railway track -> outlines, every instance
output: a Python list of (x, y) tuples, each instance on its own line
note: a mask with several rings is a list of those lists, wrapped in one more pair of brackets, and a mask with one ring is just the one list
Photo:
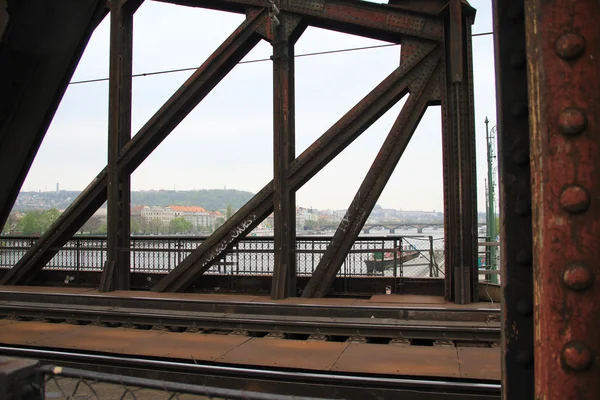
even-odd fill
[(112, 327), (122, 326), (143, 329), (166, 329), (174, 331), (196, 331), (245, 334), (250, 336), (279, 335), (283, 337), (302, 335), (337, 340), (345, 338), (356, 338), (360, 340), (416, 340), (494, 343), (500, 341), (500, 324), (496, 322), (477, 322), (414, 320), (409, 320), (394, 318), (362, 318), (277, 315), (269, 315), (168, 310), (103, 306), (75, 305), (28, 302), (12, 302), (0, 301), (0, 315), (11, 318), (27, 320), (44, 320), (77, 324), (101, 324)]
[(89, 352), (47, 349), (22, 346), (5, 346), (0, 346), (0, 354), (11, 356), (39, 359), (42, 364), (52, 364), (104, 373), (109, 373), (183, 383), (250, 390), (272, 393), (283, 393), (292, 395), (342, 399), (381, 399), (457, 400), (466, 398), (481, 400), (500, 400), (500, 383), (458, 379), (409, 378), (389, 376), (293, 370), (226, 365), (206, 362), (162, 360)]

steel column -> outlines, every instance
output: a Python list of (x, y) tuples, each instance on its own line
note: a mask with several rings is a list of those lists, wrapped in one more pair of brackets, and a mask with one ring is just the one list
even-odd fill
[[(600, 75), (597, 70), (600, 47), (600, 28), (597, 20), (600, 13), (600, 3), (596, 0), (556, 1), (527, 0), (525, 4), (529, 86), (530, 127), (532, 156), (531, 165), (532, 170), (534, 274), (533, 287), (535, 310), (534, 317), (535, 399), (600, 399), (600, 336), (598, 329), (600, 318), (600, 248), (599, 244), (600, 230), (600, 121)], [(512, 298), (516, 305), (531, 314), (531, 300), (529, 296), (524, 300)]]
[(280, 25), (272, 24), (274, 32), (273, 49), (273, 65), (274, 137), (273, 143), (274, 159), (274, 177), (273, 181), (274, 203), (274, 268), (271, 295), (272, 299), (281, 299), (296, 296), (296, 204), (295, 191), (290, 187), (289, 174), (289, 168), (295, 157), (295, 127), (294, 46), (295, 42), (299, 36), (295, 29), (301, 19), (285, 14), (281, 14), (277, 16)]
[(498, 160), (499, 168), (501, 268), (503, 292), (502, 317), (503, 337), (502, 346), (503, 398), (507, 400), (533, 399), (533, 297), (532, 246), (529, 128), (528, 123), (525, 27), (523, 0), (494, 0), (494, 16), (495, 48), (498, 123)]
[[(370, 214), (402, 155), (427, 107), (429, 101), (439, 82), (439, 60), (441, 55), (439, 51), (434, 51), (427, 59), (425, 63), (420, 69), (421, 74), (412, 81), (409, 86), (411, 94), (397, 119), (346, 213), (326, 251), (319, 263), (303, 292), (301, 297), (323, 297), (331, 285), (345, 260), (349, 251)], [(424, 45), (419, 48), (418, 53), (427, 53), (430, 46)]]
[[(266, 10), (251, 10), (247, 18), (236, 30), (174, 94), (123, 148), (118, 163), (124, 173), (132, 173), (168, 135), (210, 92), (262, 38), (256, 31), (268, 18)], [(80, 228), (107, 199), (108, 169), (104, 168), (98, 175), (58, 219), (45, 234), (1, 280), (0, 284), (25, 284), (50, 261), (58, 251)]]
[(442, 92), (442, 135), (444, 178), (444, 196), (446, 289), (447, 297), (457, 303), (470, 303), (478, 300), (477, 290), (478, 286), (477, 259), (477, 228), (475, 154), (475, 134), (471, 47), (471, 35), (472, 13), (468, 13), (461, 0), (452, 0), (446, 10), (446, 69), (444, 90)]
[(123, 170), (118, 164), (118, 160), (121, 150), (131, 138), (131, 102), (132, 80), (133, 13), (126, 6), (127, 0), (114, 0), (109, 3), (111, 15), (110, 46), (109, 107), (108, 163), (107, 190), (108, 199), (107, 232), (107, 259), (100, 284), (100, 291), (125, 290), (130, 289), (130, 270), (129, 259), (130, 235), (130, 175)]
[[(326, 132), (293, 161), (290, 167), (290, 188), (297, 190), (349, 145), (407, 93), (409, 84), (419, 73), (419, 69), (428, 53), (413, 57), (409, 62), (401, 65)], [(174, 269), (169, 274), (153, 287), (153, 291), (180, 291), (188, 287), (242, 238), (246, 235), (273, 211), (273, 182), (270, 182)]]

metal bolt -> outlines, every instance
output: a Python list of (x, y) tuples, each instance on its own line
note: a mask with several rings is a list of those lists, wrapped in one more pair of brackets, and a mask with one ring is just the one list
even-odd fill
[(585, 46), (585, 42), (584, 38), (577, 34), (573, 33), (567, 33), (560, 37), (557, 41), (555, 47), (556, 53), (563, 59), (574, 59), (580, 57), (583, 53)]
[(517, 354), (517, 362), (522, 365), (525, 366), (529, 366), (534, 363), (533, 362), (533, 352), (530, 350), (519, 350)]
[(515, 209), (515, 213), (520, 216), (526, 216), (530, 215), (531, 211), (531, 205), (529, 200), (521, 197), (522, 198), (517, 198)]
[(517, 254), (516, 258), (517, 262), (521, 265), (531, 265), (532, 261), (532, 255), (530, 251), (524, 250), (520, 250)]
[(527, 317), (531, 316), (533, 312), (533, 306), (531, 302), (523, 299), (517, 301), (517, 310), (520, 315)]
[(580, 110), (575, 108), (567, 108), (560, 113), (559, 120), (559, 126), (561, 133), (565, 135), (572, 136), (578, 135), (586, 129), (587, 125), (587, 118), (585, 114)]
[(589, 206), (590, 202), (590, 198), (589, 194), (587, 190), (581, 186), (577, 185), (567, 185), (562, 191), (560, 195), (559, 202), (561, 208), (565, 211), (571, 214), (575, 214), (584, 212)]
[(526, 103), (520, 102), (516, 102), (511, 105), (511, 112), (514, 117), (524, 117), (528, 115), (528, 106)]
[(512, 157), (513, 161), (516, 165), (523, 166), (527, 164), (529, 164), (530, 158), (530, 154), (528, 144), (523, 145), (526, 146), (514, 151)]
[(593, 274), (589, 267), (585, 265), (581, 264), (573, 264), (566, 267), (563, 273), (563, 281), (568, 288), (575, 291), (584, 291), (592, 285), (593, 281)]
[(517, 7), (513, 7), (508, 10), (508, 17), (514, 22), (521, 21), (524, 17), (524, 8), (520, 6), (515, 6)]
[(580, 341), (571, 341), (564, 346), (561, 353), (561, 361), (563, 369), (579, 372), (584, 371), (590, 368), (594, 361), (594, 357), (591, 349), (584, 343)]
[(526, 58), (524, 53), (520, 52), (516, 53), (514, 53), (510, 55), (509, 59), (509, 63), (512, 68), (516, 69), (520, 69), (525, 66), (526, 62)]

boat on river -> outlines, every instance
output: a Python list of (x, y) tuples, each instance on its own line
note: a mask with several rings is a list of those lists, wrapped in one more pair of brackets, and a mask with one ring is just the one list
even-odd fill
[(396, 266), (400, 267), (404, 263), (419, 257), (420, 252), (416, 250), (398, 250), (394, 256), (394, 252), (377, 252), (372, 254), (371, 258), (364, 261), (367, 269), (367, 273), (371, 274), (375, 272), (381, 272), (392, 269)]

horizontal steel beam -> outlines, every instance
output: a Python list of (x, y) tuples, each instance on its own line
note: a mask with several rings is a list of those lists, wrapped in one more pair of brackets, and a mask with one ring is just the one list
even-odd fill
[(328, 336), (357, 336), (368, 337), (441, 340), (488, 342), (500, 342), (500, 323), (474, 322), (454, 322), (418, 320), (414, 321), (397, 319), (364, 317), (360, 318), (328, 318), (309, 316), (295, 316), (219, 313), (212, 312), (160, 311), (142, 308), (126, 308), (99, 306), (74, 306), (45, 303), (0, 302), (0, 315), (15, 317), (82, 322), (88, 322), (160, 327), (165, 326), (174, 328), (258, 332), (277, 332), (287, 334), (316, 334)]
[[(118, 166), (125, 174), (133, 172), (169, 134), (210, 92), (262, 38), (255, 32), (268, 18), (266, 10), (251, 12), (246, 20), (236, 30), (155, 114), (125, 146), (118, 161)], [(66, 243), (107, 199), (108, 174), (106, 167), (67, 209), (50, 228), (48, 232), (30, 249), (10, 272), (1, 280), (0, 284), (25, 284), (54, 257), (60, 247)]]
[[(376, 39), (387, 40), (397, 43), (401, 36), (410, 36), (439, 41), (443, 41), (443, 19), (436, 14), (432, 13), (430, 7), (424, 7), (420, 12), (415, 10), (414, 6), (405, 8), (400, 5), (393, 6), (362, 1), (348, 0), (280, 0), (280, 10), (297, 14), (305, 18), (310, 25), (350, 34), (355, 34)], [(242, 13), (247, 6), (264, 7), (269, 5), (268, 0), (158, 0), (163, 2), (181, 5)]]
[[(407, 93), (409, 84), (419, 76), (418, 68), (425, 57), (437, 47), (434, 42), (431, 46), (423, 48), (423, 52), (414, 54), (412, 59), (399, 67), (334, 125), (293, 161), (289, 168), (291, 190), (297, 190), (317, 173)], [(273, 181), (271, 181), (184, 260), (154, 287), (153, 291), (179, 291), (184, 289), (207, 270), (242, 238), (250, 232), (273, 211), (274, 192)]]

